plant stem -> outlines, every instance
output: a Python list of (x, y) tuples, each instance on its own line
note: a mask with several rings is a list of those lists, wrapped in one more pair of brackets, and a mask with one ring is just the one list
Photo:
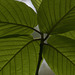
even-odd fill
[(44, 41), (48, 38), (50, 34), (47, 34), (47, 35), (44, 40)]
[(39, 58), (37, 67), (36, 74), (34, 75), (38, 75), (39, 70), (42, 59), (43, 45), (44, 41), (43, 40), (43, 35), (41, 35), (41, 40), (40, 47)]

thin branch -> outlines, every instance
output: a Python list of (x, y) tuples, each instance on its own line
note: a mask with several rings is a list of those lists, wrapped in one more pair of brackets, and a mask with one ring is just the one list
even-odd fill
[(44, 38), (44, 41), (48, 38), (50, 34), (46, 34), (48, 35)]
[(36, 71), (36, 74), (34, 75), (38, 75), (39, 70), (42, 59), (42, 55), (43, 49), (44, 40), (43, 39), (43, 35), (41, 35), (41, 39), (40, 48), (39, 56), (38, 63)]
[(26, 25), (14, 23), (6, 22), (0, 22), (0, 23), (4, 23), (16, 25), (26, 27), (35, 31), (40, 34), (43, 34), (41, 32), (33, 28)]

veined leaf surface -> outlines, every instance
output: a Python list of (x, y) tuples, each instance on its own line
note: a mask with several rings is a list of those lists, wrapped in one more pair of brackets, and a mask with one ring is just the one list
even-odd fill
[(57, 75), (75, 75), (75, 40), (74, 40), (70, 38), (65, 37), (65, 36), (54, 35), (50, 37), (48, 41), (48, 44), (44, 45), (44, 49), (43, 54), (45, 58), (45, 60), (46, 60), (48, 64), (52, 69), (55, 73)]
[(70, 31), (62, 34), (59, 34), (67, 37), (68, 37), (75, 40), (75, 29), (74, 31)]
[(22, 47), (32, 40), (32, 37), (28, 36), (24, 37), (23, 36), (19, 36), (17, 37), (13, 35), (15, 37), (9, 37), (5, 36), (1, 38), (0, 39), (0, 71), (4, 65), (18, 52)]
[(38, 19), (39, 27), (41, 31), (41, 32), (51, 34), (57, 34), (67, 32), (73, 30), (75, 30), (75, 0), (43, 0), (38, 10), (38, 14), (37, 12), (38, 16)]
[(0, 36), (8, 35), (17, 34), (22, 34), (20, 35), (24, 34), (28, 34), (32, 33), (33, 28), (37, 25), (37, 17), (35, 12), (29, 7), (25, 4), (25, 3), (13, 0), (0, 0)]
[(37, 10), (38, 10), (40, 5), (42, 1), (43, 0), (31, 0), (33, 4), (36, 9)]
[(25, 37), (23, 36), (17, 36), (19, 37), (14, 37), (6, 38), (8, 37), (4, 38), (6, 37), (0, 39), (0, 75), (7, 75), (5, 74), (10, 75), (35, 75), (35, 71), (36, 71), (37, 64), (39, 52), (39, 41), (38, 40), (36, 41), (32, 39), (33, 38), (29, 36)]
[(0, 75), (7, 75), (5, 74), (10, 75), (35, 75), (35, 73), (37, 65), (38, 58), (39, 52), (39, 44), (38, 40), (34, 40), (29, 34), (31, 34), (33, 30), (35, 30), (34, 28), (37, 24), (37, 16), (35, 12), (29, 7), (25, 4), (21, 2), (12, 0), (0, 0)]

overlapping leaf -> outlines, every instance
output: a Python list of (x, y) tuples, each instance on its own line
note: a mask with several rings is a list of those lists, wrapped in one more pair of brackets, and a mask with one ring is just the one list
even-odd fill
[(65, 36), (54, 35), (50, 37), (48, 41), (49, 44), (44, 45), (44, 49), (43, 54), (47, 62), (52, 69), (55, 73), (57, 75), (74, 75), (75, 73), (75, 40), (74, 40), (70, 38), (65, 37)]
[(43, 0), (38, 11), (38, 19), (39, 27), (41, 31), (41, 32), (50, 34), (54, 34), (63, 33), (68, 31), (75, 30), (75, 0)]
[(42, 1), (43, 0), (31, 0), (33, 4), (36, 9), (37, 11), (39, 7)]
[(8, 35), (13, 34), (22, 34), (20, 35), (24, 34), (28, 34), (32, 33), (33, 28), (37, 25), (37, 19), (36, 21), (37, 18), (36, 13), (29, 7), (25, 4), (21, 2), (12, 0), (0, 0), (0, 36)]
[(0, 0), (0, 75), (7, 75), (5, 74), (10, 75), (34, 75), (36, 70), (37, 63), (39, 52), (39, 42), (34, 40), (33, 39), (29, 34), (31, 34), (33, 30), (35, 30), (34, 28), (37, 24), (37, 16), (35, 12), (29, 7), (25, 4), (24, 3), (12, 0)]

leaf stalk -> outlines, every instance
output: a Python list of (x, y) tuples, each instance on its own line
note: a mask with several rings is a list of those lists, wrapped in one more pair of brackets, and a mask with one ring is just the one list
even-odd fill
[(36, 71), (36, 74), (34, 75), (38, 75), (41, 62), (43, 58), (42, 57), (43, 50), (44, 40), (43, 35), (42, 33), (41, 38), (40, 49), (39, 56), (38, 63)]

